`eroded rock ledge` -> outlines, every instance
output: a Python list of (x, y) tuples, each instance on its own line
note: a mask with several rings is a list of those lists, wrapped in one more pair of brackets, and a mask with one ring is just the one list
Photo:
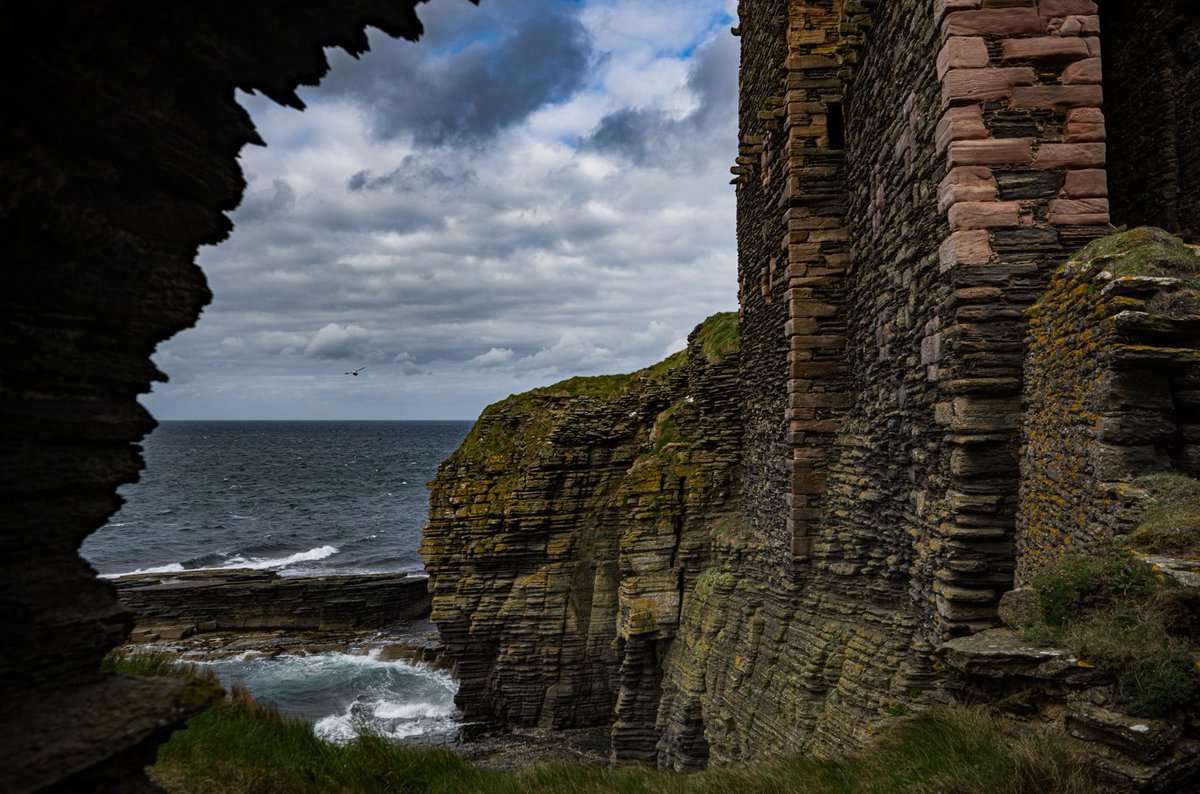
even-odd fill
[(126, 576), (113, 580), (121, 603), (134, 613), (136, 625), (130, 640), (137, 642), (176, 639), (206, 632), (282, 631), (335, 633), (378, 629), (428, 615), (430, 602), (426, 578), (401, 574), (373, 574), (308, 577), (284, 577), (269, 571), (236, 569), (220, 571), (204, 571)]

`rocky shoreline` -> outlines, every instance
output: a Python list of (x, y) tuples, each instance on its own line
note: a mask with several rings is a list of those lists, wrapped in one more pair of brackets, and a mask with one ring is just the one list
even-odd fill
[[(437, 626), (429, 620), (429, 598), (424, 577), (398, 574), (285, 577), (266, 571), (232, 569), (228, 570), (133, 575), (112, 579), (122, 603), (134, 614), (135, 628), (124, 648), (127, 652), (166, 654), (184, 661), (205, 662), (236, 656), (306, 655), (331, 652), (370, 655), (382, 661), (402, 661), (450, 670), (454, 667), (444, 656)], [(538, 763), (557, 761), (600, 766), (609, 765), (609, 727), (560, 731), (530, 729), (509, 731), (480, 723), (466, 723), (459, 741), (448, 748), (481, 767), (499, 770), (515, 770)]]
[(133, 613), (136, 626), (129, 640), (136, 643), (176, 639), (214, 632), (283, 632), (354, 633), (375, 630), (429, 615), (430, 601), (425, 577), (402, 574), (359, 574), (307, 577), (285, 577), (271, 571), (244, 569), (224, 569), (121, 576), (112, 580), (122, 604)]

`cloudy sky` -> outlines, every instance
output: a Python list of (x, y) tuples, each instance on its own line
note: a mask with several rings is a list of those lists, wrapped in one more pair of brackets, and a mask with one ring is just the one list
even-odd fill
[(420, 9), (427, 33), (417, 45), (373, 33), (371, 51), (357, 61), (338, 51), (321, 86), (301, 91), (305, 112), (281, 108), (258, 96), (241, 96), (268, 145), (242, 151), (249, 187), (228, 242), (200, 252), (215, 298), (196, 326), (161, 345), (155, 359), (172, 380), (143, 399), (158, 418), (471, 419), (490, 401), (573, 375), (634, 371), (682, 347), (687, 332), (709, 313), (736, 308), (734, 205), (729, 169), (736, 153), (737, 40), (729, 34), (735, 0), (485, 0), (478, 8), (463, 0), (434, 0)]

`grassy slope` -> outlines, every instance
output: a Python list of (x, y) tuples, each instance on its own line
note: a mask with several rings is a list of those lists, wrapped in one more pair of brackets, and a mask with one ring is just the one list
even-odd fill
[(868, 753), (846, 760), (799, 759), (755, 768), (714, 770), (688, 776), (651, 769), (610, 770), (564, 764), (538, 766), (516, 774), (486, 771), (465, 762), (448, 750), (398, 747), (378, 738), (363, 739), (341, 748), (316, 740), (308, 726), (236, 699), (207, 711), (163, 747), (151, 777), (172, 792), (475, 792), (517, 794), (528, 792), (623, 792), (653, 794), (717, 792), (877, 793), (914, 792), (1061, 792), (1082, 794), (1092, 790), (1080, 765), (1048, 740), (1030, 736), (1007, 737), (1003, 723), (967, 709), (944, 710), (899, 720)]
[[(1017, 732), (1012, 726), (974, 709), (946, 708), (892, 721), (872, 748), (859, 756), (838, 760), (804, 758), (743, 769), (719, 769), (686, 776), (643, 767), (611, 770), (562, 764), (537, 766), (518, 773), (491, 772), (471, 765), (448, 750), (397, 746), (378, 738), (365, 738), (340, 748), (317, 739), (308, 725), (258, 705), (242, 690), (236, 690), (221, 703), (200, 715), (160, 749), (157, 764), (149, 770), (153, 779), (174, 794), (207, 794), (230, 792), (404, 792), (510, 794), (530, 792), (623, 792), (643, 794), (687, 794), (772, 792), (804, 794), (881, 794), (941, 792), (948, 794), (1031, 794), (1038, 793), (1085, 794), (1094, 790), (1081, 763), (1045, 737)], [(152, 657), (116, 657), (106, 669), (127, 674), (195, 675), (197, 670)]]

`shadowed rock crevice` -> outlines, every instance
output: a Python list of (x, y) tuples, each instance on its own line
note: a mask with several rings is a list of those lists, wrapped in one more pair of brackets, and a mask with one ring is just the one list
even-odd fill
[[(0, 129), (0, 231), (5, 241), (0, 283), (0, 434), (4, 439), (0, 495), (5, 517), (0, 565), (0, 605), (10, 621), (0, 665), (0, 697), (18, 713), (43, 701), (61, 701), (63, 720), (50, 731), (62, 756), (35, 764), (19, 743), (22, 720), (9, 721), (0, 737), (0, 774), (18, 790), (34, 789), (87, 769), (123, 747), (109, 733), (85, 731), (71, 716), (78, 700), (92, 698), (96, 686), (119, 691), (124, 684), (100, 679), (99, 659), (127, 635), (131, 623), (112, 592), (76, 554), (80, 543), (120, 506), (115, 487), (135, 480), (142, 463), (137, 443), (155, 424), (135, 398), (163, 378), (148, 358), (158, 343), (194, 323), (211, 296), (194, 261), (198, 246), (222, 241), (232, 227), (225, 213), (239, 203), (245, 184), (236, 157), (243, 145), (260, 141), (248, 117), (235, 101), (235, 89), (258, 90), (279, 102), (300, 108), (294, 86), (315, 83), (327, 70), (324, 46), (365, 52), (367, 24), (413, 40), (422, 32), (411, 0), (296, 4), (269, 1), (233, 11), (229, 6), (92, 0), (84, 3), (7, 3), (0, 17), (0, 50), (6, 77), (0, 92), (9, 122)], [(199, 698), (183, 709), (164, 687), (129, 684), (127, 695), (107, 698), (107, 720), (118, 734), (135, 713), (171, 726), (204, 703)], [(114, 775), (141, 773), (134, 762)], [(161, 728), (142, 739), (162, 738)]]

